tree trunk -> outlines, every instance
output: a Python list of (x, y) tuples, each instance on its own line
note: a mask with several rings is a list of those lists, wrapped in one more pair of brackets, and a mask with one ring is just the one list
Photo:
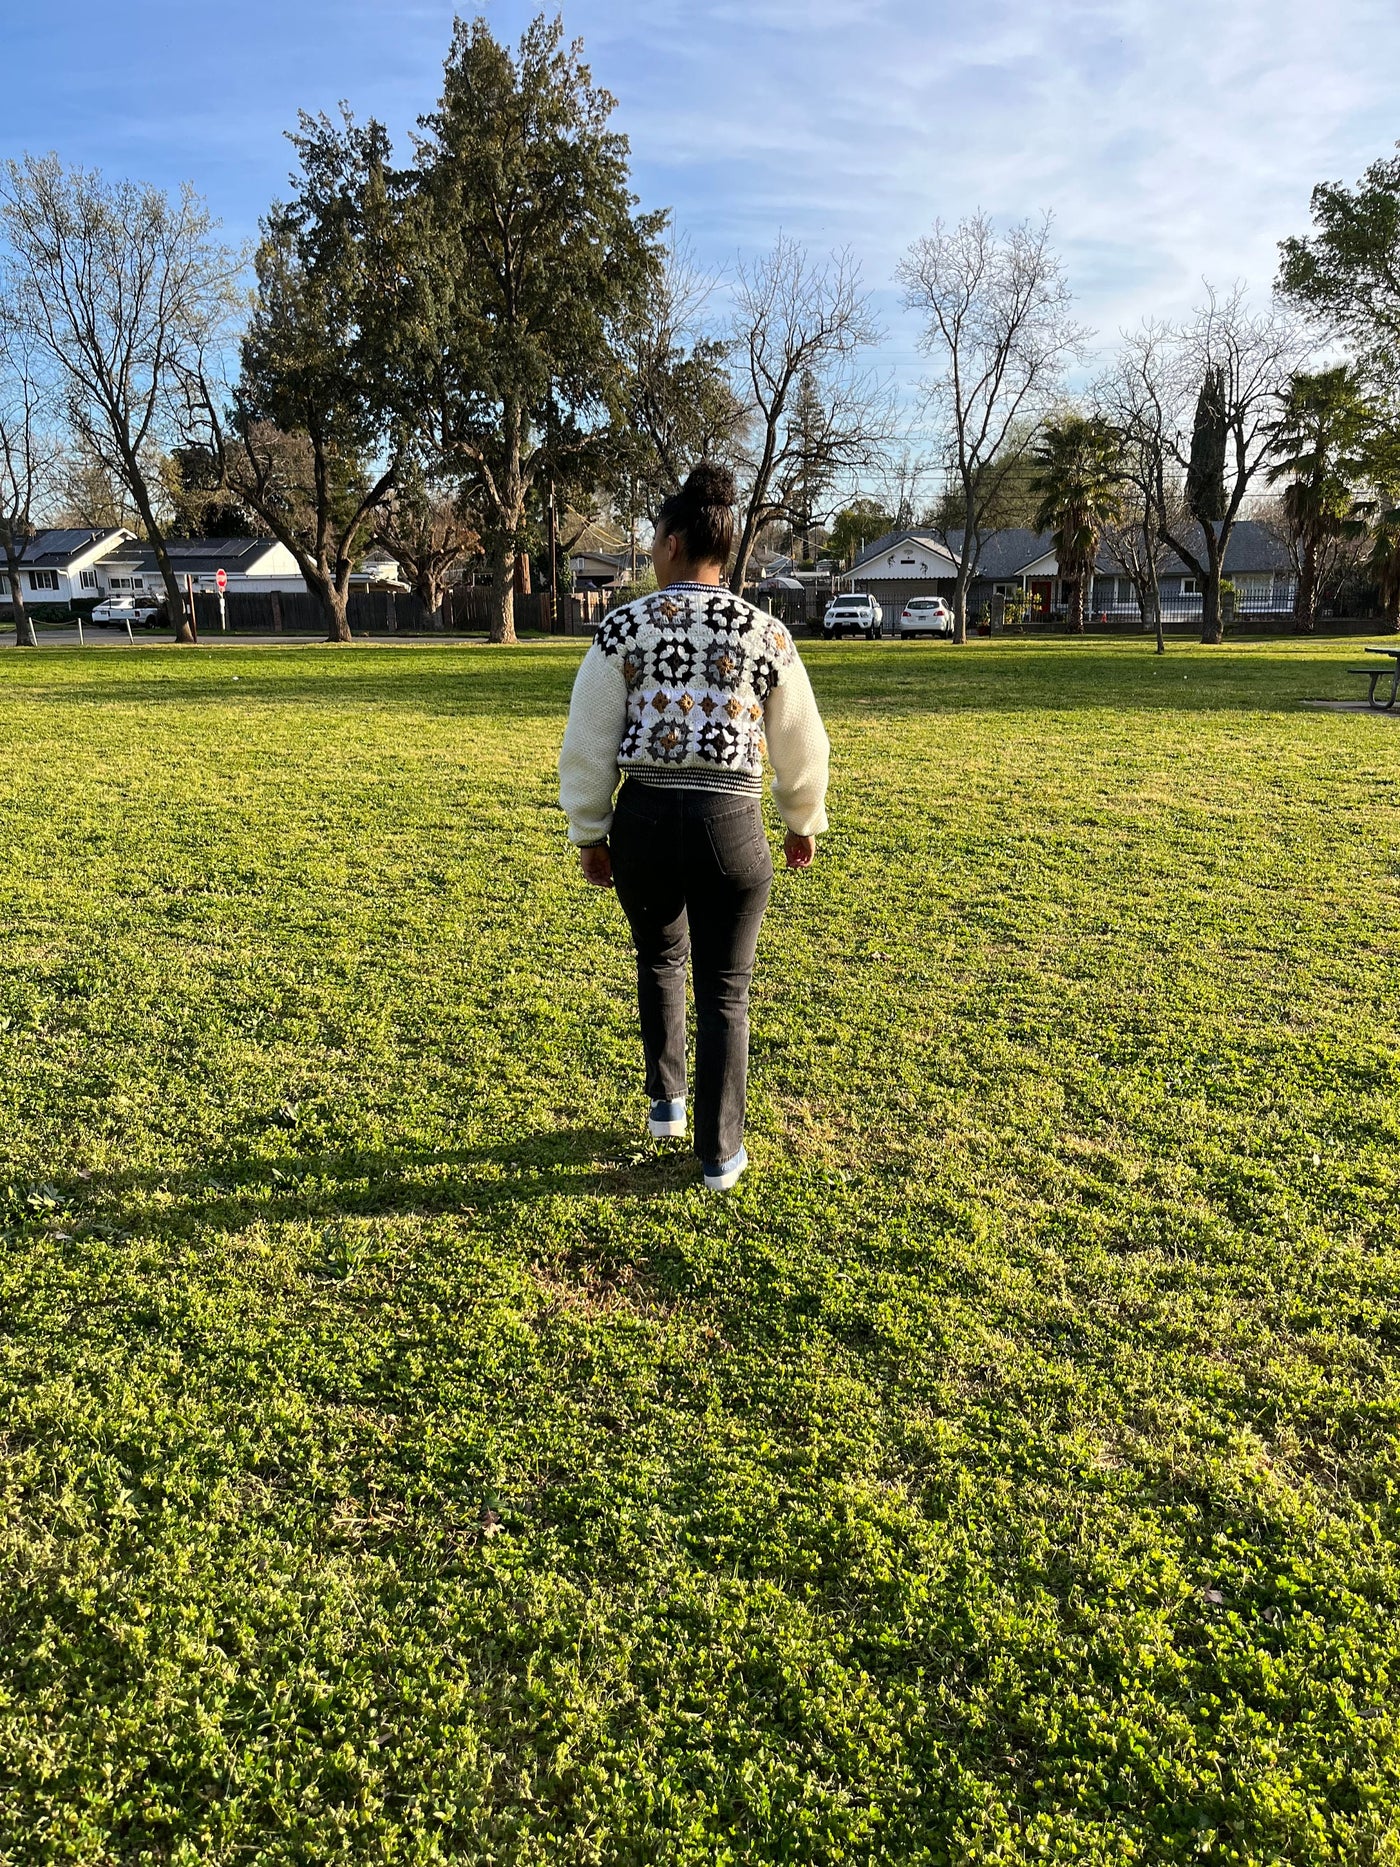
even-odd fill
[(178, 578), (171, 565), (163, 539), (153, 532), (148, 522), (147, 530), (158, 565), (166, 595), (167, 617), (171, 624), (176, 642), (187, 645), (195, 643), (195, 635)]
[(32, 620), (29, 618), (23, 597), (18, 554), (8, 547), (7, 541), (6, 564), (11, 593), (11, 603), (15, 626), (15, 647), (37, 647), (37, 638)]
[(750, 517), (746, 516), (733, 566), (729, 577), (728, 586), (731, 592), (736, 595), (742, 595), (757, 528), (752, 526)]
[(532, 592), (530, 559), (526, 551), (521, 550), (516, 553), (514, 568), (514, 594), (520, 596), (530, 596)]
[(489, 632), (489, 639), (492, 643), (513, 644), (517, 641), (514, 618), (514, 579), (515, 557), (513, 539), (502, 537), (493, 541), (489, 561), (491, 569), (494, 613)]
[(1315, 624), (1317, 596), (1317, 548), (1315, 539), (1306, 538), (1300, 562), (1298, 583), (1295, 594), (1294, 611), (1294, 627), (1296, 633), (1308, 633), (1313, 631)]
[(332, 578), (324, 574), (312, 576), (303, 571), (305, 579), (321, 606), (327, 622), (327, 634), (325, 639), (328, 643), (347, 644), (352, 641), (348, 620), (348, 574), (343, 578)]
[(352, 640), (348, 619), (348, 591), (328, 582), (323, 590), (318, 592), (327, 620), (327, 642), (339, 644), (349, 644)]
[(1155, 654), (1164, 656), (1166, 649), (1162, 609), (1159, 586), (1154, 578), (1146, 588), (1147, 618), (1154, 631), (1155, 639)]
[(953, 613), (954, 625), (953, 642), (964, 645), (967, 641), (968, 595), (974, 571), (977, 527), (972, 523), (976, 500), (972, 477), (965, 468), (960, 471), (963, 535), (954, 586)]
[(1202, 622), (1200, 640), (1203, 645), (1218, 645), (1224, 640), (1220, 617), (1220, 581), (1218, 573), (1212, 572), (1205, 580), (1202, 587)]
[(1080, 634), (1085, 633), (1086, 587), (1086, 578), (1081, 573), (1073, 582), (1073, 598), (1071, 610), (1071, 625), (1073, 632)]
[(447, 626), (443, 613), (444, 585), (440, 579), (431, 572), (425, 571), (420, 574), (414, 589), (422, 606), (428, 628), (441, 633)]

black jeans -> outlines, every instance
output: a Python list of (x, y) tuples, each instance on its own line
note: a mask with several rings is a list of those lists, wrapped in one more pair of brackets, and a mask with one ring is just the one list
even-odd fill
[(748, 999), (759, 932), (774, 872), (758, 799), (731, 793), (649, 785), (628, 779), (619, 795), (609, 837), (617, 895), (629, 922), (637, 952), (639, 1010), (649, 1098), (680, 1100), (686, 1088), (685, 968), (692, 954), (697, 1028), (694, 1098), (694, 1145), (702, 1162), (723, 1162), (735, 1155), (743, 1141), (748, 1063)]

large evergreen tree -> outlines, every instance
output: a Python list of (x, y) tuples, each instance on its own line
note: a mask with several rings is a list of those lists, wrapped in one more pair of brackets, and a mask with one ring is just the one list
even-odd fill
[(243, 345), (232, 438), (224, 452), (229, 484), (295, 557), (300, 571), (325, 612), (330, 640), (347, 642), (350, 571), (394, 482), (411, 369), (405, 366), (407, 243), (409, 224), (401, 182), (390, 173), (388, 138), (379, 123), (357, 126), (347, 113), (342, 124), (304, 116), (294, 142), (301, 162), (293, 196), (269, 212), (256, 258), (257, 298)]
[(1324, 183), (1314, 188), (1311, 199), (1313, 234), (1281, 241), (1278, 289), (1327, 328), (1346, 339), (1374, 376), (1400, 383), (1400, 156), (1379, 159), (1368, 168), (1355, 190), (1338, 183)]
[(1204, 525), (1219, 523), (1226, 515), (1225, 469), (1229, 421), (1226, 403), (1226, 378), (1223, 366), (1213, 366), (1206, 369), (1197, 400), (1186, 479), (1185, 497), (1188, 514)]
[(621, 414), (625, 382), (622, 330), (658, 277), (663, 214), (640, 215), (629, 182), (627, 139), (608, 125), (616, 100), (594, 85), (578, 44), (563, 47), (561, 23), (536, 18), (513, 54), (494, 39), (484, 20), (457, 23), (438, 110), (422, 122), (420, 181), (427, 233), (417, 252), (422, 386), (442, 413), (442, 433), (480, 515), (496, 595), (492, 640), (514, 640), (513, 566), (525, 538), (532, 490), (549, 479), (572, 480)]

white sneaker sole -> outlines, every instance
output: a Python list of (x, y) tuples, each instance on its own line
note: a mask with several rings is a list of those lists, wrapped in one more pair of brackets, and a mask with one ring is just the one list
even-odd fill
[(706, 1173), (703, 1177), (703, 1183), (706, 1190), (716, 1193), (726, 1191), (733, 1187), (746, 1169), (748, 1162), (719, 1175), (712, 1176)]
[(672, 1121), (664, 1121), (648, 1118), (648, 1130), (652, 1137), (659, 1139), (685, 1136), (687, 1123), (684, 1118)]

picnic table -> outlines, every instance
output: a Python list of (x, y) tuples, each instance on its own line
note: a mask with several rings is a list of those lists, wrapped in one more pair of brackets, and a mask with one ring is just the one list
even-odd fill
[[(1391, 668), (1380, 667), (1352, 669), (1348, 672), (1364, 675), (1369, 681), (1368, 701), (1371, 706), (1383, 710), (1394, 710), (1400, 691), (1400, 647), (1367, 647), (1364, 652), (1372, 655), (1390, 658)], [(1389, 698), (1382, 700), (1377, 699), (1377, 685), (1388, 678), (1390, 682)]]

